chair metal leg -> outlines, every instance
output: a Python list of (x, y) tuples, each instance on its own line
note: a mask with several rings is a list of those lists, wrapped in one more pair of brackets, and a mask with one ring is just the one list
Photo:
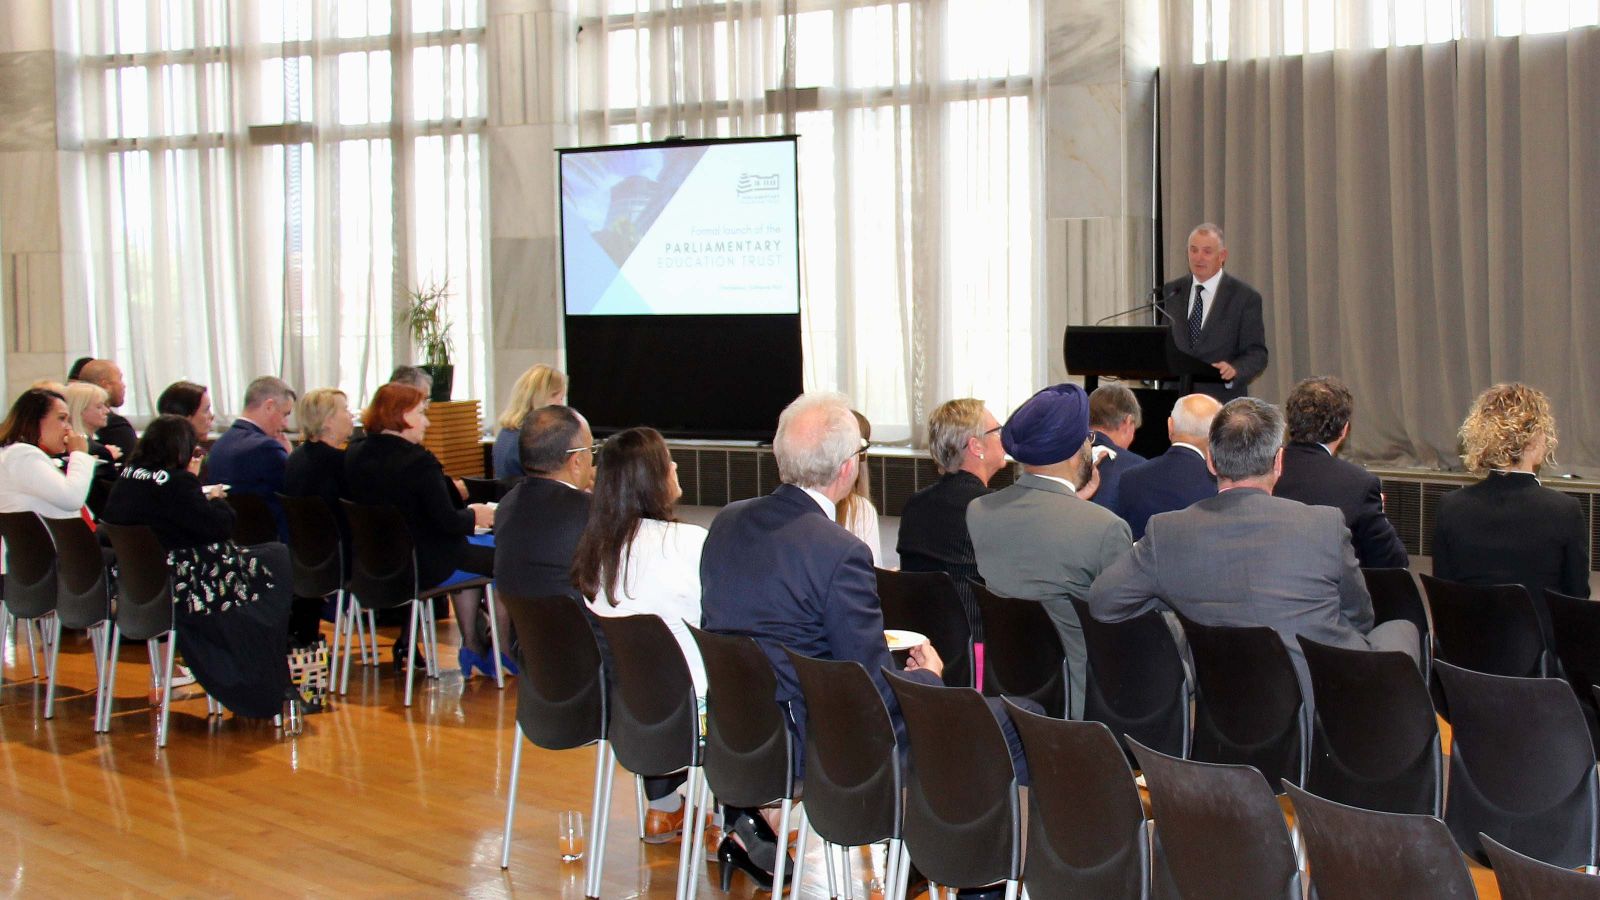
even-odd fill
[(893, 888), (899, 884), (899, 876), (902, 839), (892, 838), (887, 841), (885, 852), (885, 870), (882, 883), (884, 887), (884, 897), (898, 896), (893, 893)]
[(335, 605), (335, 614), (333, 635), (330, 650), (330, 680), (329, 690), (333, 695), (342, 693), (339, 682), (339, 678), (341, 658), (341, 640), (344, 629), (347, 625), (342, 591), (334, 593)]
[(45, 627), (50, 629), (51, 635), (47, 648), (47, 682), (44, 719), (53, 719), (54, 711), (53, 707), (55, 694), (57, 666), (61, 639), (62, 624), (58, 614), (52, 613), (50, 617), (51, 623)]
[(17, 622), (20, 627), (24, 628), (26, 632), (30, 664), (32, 677), (36, 678), (40, 675), (40, 670), (35, 637), (34, 624), (35, 620), (17, 618)]
[[(685, 900), (689, 897), (688, 888), (691, 875), (690, 870), (692, 857), (696, 854), (691, 840), (680, 840), (680, 850), (677, 874), (675, 897), (679, 900)], [(698, 767), (690, 767), (687, 771), (685, 802), (687, 806), (685, 812), (686, 822), (692, 822), (696, 812), (695, 805), (701, 789), (700, 779), (702, 773)]]
[(1017, 900), (1018, 895), (1019, 883), (1016, 879), (1011, 879), (1006, 881), (1005, 894), (1005, 900)]
[(822, 840), (822, 853), (826, 874), (829, 898), (837, 898), (839, 894), (837, 887), (833, 846), (830, 842)]
[(352, 629), (356, 634), (359, 640), (359, 649), (362, 655), (363, 666), (367, 664), (367, 659), (365, 639), (362, 629), (362, 611), (354, 598), (347, 595), (342, 595), (348, 603), (346, 616), (354, 619), (354, 628), (347, 626), (344, 636), (343, 670), (340, 679), (340, 693), (345, 696), (348, 692), (348, 683), (351, 663), (352, 641)]
[(791, 798), (784, 798), (780, 805), (779, 828), (777, 834), (778, 851), (776, 856), (772, 894), (775, 899), (783, 894), (784, 876), (787, 868), (788, 856), (787, 848), (790, 819), (793, 802)]
[(504, 827), (501, 866), (503, 870), (508, 869), (511, 849), (511, 837), (515, 810), (517, 789), (521, 757), (525, 737), (519, 723), (514, 730), (512, 738), (514, 744), (507, 791), (507, 802)]
[(4, 684), (4, 668), (3, 663), (4, 649), (7, 637), (10, 631), (13, 620), (3, 603), (0, 603), (0, 685)]
[(592, 830), (589, 842), (589, 857), (585, 873), (585, 897), (598, 897), (605, 853), (612, 785), (616, 766), (616, 761), (609, 740), (601, 740), (596, 743), (596, 757), (591, 819)]
[(643, 841), (646, 835), (647, 798), (646, 800), (644, 780), (642, 776), (635, 775), (637, 823), (639, 840)]
[(810, 831), (809, 820), (804, 803), (800, 807), (800, 819), (795, 849), (795, 856), (794, 873), (791, 880), (793, 896), (800, 897), (805, 869), (805, 855)]
[(839, 846), (842, 881), (842, 896), (847, 900), (853, 900), (854, 896), (853, 889), (853, 880), (851, 860), (851, 853), (852, 847)]
[[(425, 676), (430, 679), (435, 679), (439, 678), (437, 639), (437, 628), (432, 599), (425, 601), (420, 601), (423, 632)], [(413, 646), (417, 641), (413, 640)]]
[(104, 681), (104, 699), (101, 705), (100, 721), (96, 730), (103, 733), (109, 732), (110, 720), (114, 703), (116, 670), (120, 654), (120, 626), (113, 622), (105, 650), (106, 658)]
[(366, 655), (364, 665), (376, 667), (381, 664), (381, 660), (377, 640), (378, 634), (376, 622), (376, 615), (374, 610), (365, 610), (366, 622), (365, 633), (366, 643)]
[(102, 689), (104, 679), (102, 663), (103, 657), (103, 636), (101, 632), (105, 622), (101, 622), (91, 626), (88, 630), (91, 641), (96, 676), (95, 705), (93, 719), (93, 730), (98, 731), (103, 694)]
[(417, 602), (413, 601), (410, 606), (411, 639), (408, 646), (405, 679), (404, 706), (410, 707), (412, 703), (413, 683), (416, 665), (417, 646), (420, 640), (419, 633), (419, 622), (420, 612)]
[(504, 674), (504, 667), (501, 662), (502, 649), (495, 608), (495, 593), (492, 582), (484, 587), (486, 606), (489, 618), (489, 626), (491, 641), (492, 664), (494, 668), (497, 688), (503, 689), (505, 685)]
[[(705, 868), (703, 857), (703, 851), (705, 832), (705, 811), (711, 806), (712, 798), (709, 782), (702, 769), (700, 796), (697, 803), (686, 811), (686, 815), (692, 815), (693, 827), (688, 826), (690, 820), (686, 820), (683, 837), (692, 837), (691, 841), (681, 848), (689, 857), (689, 880), (684, 896), (688, 900), (697, 896), (698, 881), (701, 873)], [(780, 897), (782, 892), (781, 887), (777, 887), (773, 896)]]
[(161, 689), (161, 707), (159, 715), (157, 748), (164, 748), (167, 742), (169, 722), (171, 694), (171, 683), (174, 663), (175, 647), (175, 633), (167, 632), (167, 642), (162, 670)]
[(897, 879), (892, 897), (902, 898), (906, 895), (909, 883), (909, 878), (911, 866), (911, 858), (902, 838), (900, 841), (898, 866), (896, 870)]

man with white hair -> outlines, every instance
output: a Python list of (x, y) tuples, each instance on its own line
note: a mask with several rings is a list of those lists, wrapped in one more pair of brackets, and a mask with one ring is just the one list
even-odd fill
[(1264, 370), (1268, 361), (1261, 296), (1253, 287), (1223, 271), (1228, 254), (1222, 229), (1215, 224), (1203, 223), (1189, 234), (1187, 252), (1190, 274), (1167, 283), (1162, 290), (1162, 304), (1177, 348), (1215, 367), (1215, 380), (1198, 382), (1194, 389), (1225, 401), (1248, 394), (1249, 384)]
[(1205, 457), (1212, 420), (1221, 408), (1221, 402), (1205, 394), (1198, 393), (1182, 396), (1174, 406), (1167, 425), (1169, 440), (1173, 443), (1164, 454), (1130, 469), (1122, 475), (1118, 512), (1128, 522), (1134, 540), (1142, 539), (1149, 517), (1160, 513), (1184, 508), (1197, 501), (1216, 495), (1216, 477), (1207, 469)]

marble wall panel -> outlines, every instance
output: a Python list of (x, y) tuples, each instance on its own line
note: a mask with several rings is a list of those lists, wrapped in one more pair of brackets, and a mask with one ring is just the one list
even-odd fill
[(12, 352), (64, 352), (61, 307), (61, 261), (57, 253), (14, 253), (5, 255), (5, 293), (6, 331), (10, 339), (8, 346)]
[(1055, 0), (1047, 4), (1044, 14), (1045, 44), (1045, 77), (1048, 84), (1090, 84), (1117, 81), (1122, 75), (1124, 0)]
[(1078, 218), (1116, 216), (1124, 211), (1122, 91), (1119, 82), (1101, 84), (1049, 86), (1046, 95), (1046, 218)]
[(570, 138), (570, 128), (538, 124), (486, 129), (486, 136), (489, 146), (489, 173), (491, 202), (490, 233), (493, 237), (516, 238), (538, 237), (557, 233), (557, 164), (555, 152), (558, 142)]
[(17, 52), (47, 50), (53, 49), (53, 31), (52, 0), (4, 0), (0, 5), (0, 54)]
[(0, 252), (54, 252), (60, 250), (60, 203), (58, 186), (56, 154), (49, 150), (0, 152)]
[(1123, 76), (1131, 80), (1142, 81), (1152, 80), (1160, 59), (1160, 0), (1122, 0), (1124, 8), (1123, 25)]
[(72, 361), (66, 354), (59, 352), (31, 353), (22, 352), (14, 352), (6, 354), (6, 373), (7, 397), (15, 398), (34, 383), (41, 380), (59, 380), (63, 379)]
[(56, 144), (55, 120), (56, 116), (55, 76), (56, 54), (49, 50), (0, 54), (0, 151), (53, 149)]
[(577, 25), (572, 16), (557, 11), (495, 16), (490, 17), (488, 32), (490, 66), (489, 93), (490, 125), (495, 126), (562, 121), (570, 115), (571, 77), (574, 62)]
[(555, 235), (535, 238), (492, 238), (490, 242), (492, 325), (495, 350), (553, 348), (559, 346), (560, 306), (560, 284), (559, 241)]

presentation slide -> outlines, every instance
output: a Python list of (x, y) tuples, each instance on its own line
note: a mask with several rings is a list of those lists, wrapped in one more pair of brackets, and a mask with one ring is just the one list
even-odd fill
[(744, 142), (674, 143), (563, 151), (560, 157), (562, 244), (566, 313), (571, 316), (798, 314), (800, 298), (795, 145), (793, 138)]

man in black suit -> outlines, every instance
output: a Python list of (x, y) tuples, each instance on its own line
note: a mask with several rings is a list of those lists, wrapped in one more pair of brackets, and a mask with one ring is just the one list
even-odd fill
[(500, 502), (495, 515), (495, 562), (496, 588), (506, 597), (578, 596), (569, 575), (577, 544), (588, 520), (595, 459), (592, 432), (583, 417), (568, 406), (547, 406), (527, 415), (519, 435), (521, 458), (526, 476)]
[(1408, 555), (1385, 511), (1380, 479), (1359, 466), (1337, 457), (1348, 435), (1353, 403), (1351, 392), (1338, 378), (1327, 376), (1304, 379), (1296, 385), (1285, 404), (1289, 442), (1284, 449), (1282, 473), (1273, 494), (1307, 504), (1340, 508), (1351, 534), (1357, 559), (1363, 568), (1408, 568)]
[(1268, 361), (1260, 293), (1247, 284), (1222, 271), (1228, 255), (1221, 228), (1208, 222), (1195, 228), (1189, 236), (1187, 252), (1191, 274), (1164, 285), (1162, 303), (1177, 348), (1211, 365), (1217, 370), (1218, 381), (1197, 382), (1194, 389), (1225, 401), (1248, 394), (1248, 385), (1262, 372)]
[(78, 376), (80, 380), (96, 384), (106, 391), (108, 396), (107, 404), (114, 410), (108, 414), (106, 424), (96, 432), (95, 438), (103, 444), (120, 448), (121, 458), (126, 459), (132, 452), (137, 440), (136, 433), (128, 420), (114, 411), (124, 403), (126, 388), (122, 372), (115, 362), (108, 359), (91, 359), (82, 366)]
[(1137, 430), (1142, 425), (1142, 410), (1136, 397), (1130, 389), (1120, 384), (1106, 384), (1098, 387), (1089, 396), (1089, 413), (1094, 456), (1099, 474), (1099, 487), (1092, 497), (1092, 502), (1119, 514), (1120, 482), (1122, 473), (1148, 460), (1129, 449)]
[(1217, 494), (1216, 482), (1206, 463), (1210, 425), (1222, 405), (1210, 395), (1198, 393), (1184, 396), (1175, 405), (1166, 425), (1172, 446), (1162, 455), (1130, 469), (1121, 477), (1119, 507), (1116, 511), (1129, 524), (1134, 541), (1143, 537), (1148, 520), (1154, 515), (1187, 507), (1197, 501)]

